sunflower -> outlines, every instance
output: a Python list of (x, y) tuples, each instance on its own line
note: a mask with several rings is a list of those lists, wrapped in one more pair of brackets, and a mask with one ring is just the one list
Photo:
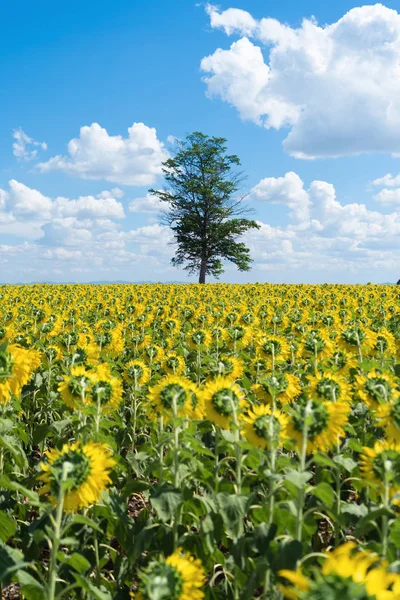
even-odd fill
[(244, 368), (243, 362), (239, 359), (233, 356), (226, 356), (222, 355), (217, 359), (215, 358), (211, 359), (209, 363), (207, 363), (207, 367), (210, 372), (210, 377), (223, 376), (228, 376), (235, 380), (241, 378), (243, 374)]
[(267, 405), (253, 405), (241, 419), (243, 423), (242, 430), (242, 434), (255, 448), (270, 448), (271, 442), (282, 446), (282, 442), (287, 438), (287, 429), (289, 416), (279, 410), (275, 410), (271, 415), (271, 407)]
[(196, 384), (184, 377), (175, 375), (169, 375), (164, 377), (153, 387), (149, 387), (148, 398), (151, 404), (155, 405), (158, 411), (169, 416), (175, 412), (177, 416), (181, 417), (202, 418), (201, 410), (198, 403), (194, 406), (197, 396), (196, 392), (197, 388)]
[(376, 442), (373, 448), (363, 447), (363, 453), (360, 457), (360, 470), (366, 481), (374, 483), (378, 486), (378, 491), (382, 496), (385, 492), (385, 487), (388, 487), (389, 496), (392, 500), (393, 504), (400, 505), (400, 442), (381, 440)]
[(162, 323), (162, 327), (161, 327), (164, 332), (169, 335), (175, 335), (179, 333), (181, 329), (181, 325), (180, 321), (174, 318), (171, 317), (167, 317)]
[(373, 349), (381, 356), (385, 354), (389, 356), (396, 356), (397, 349), (396, 346), (396, 340), (393, 334), (384, 327), (377, 332), (376, 337), (376, 341)]
[(51, 501), (55, 506), (58, 502), (61, 481), (68, 481), (68, 486), (64, 498), (64, 507), (67, 512), (75, 512), (81, 508), (89, 506), (98, 502), (101, 492), (105, 490), (111, 482), (109, 474), (115, 463), (111, 456), (111, 449), (104, 444), (90, 442), (84, 445), (79, 442), (70, 445), (64, 444), (60, 450), (52, 449), (45, 453), (47, 461), (39, 463), (43, 473), (37, 478), (45, 484), (39, 492), (44, 495), (49, 492)]
[(388, 403), (379, 405), (375, 413), (377, 425), (383, 429), (387, 438), (396, 442), (400, 442), (400, 399), (396, 399)]
[(390, 373), (382, 373), (375, 369), (364, 375), (357, 375), (355, 378), (355, 389), (357, 396), (371, 408), (375, 408), (382, 404), (392, 401), (396, 401), (400, 399), (400, 393), (397, 387), (397, 381)]
[(288, 426), (288, 437), (296, 441), (298, 448), (302, 448), (303, 440), (303, 431), (307, 428), (307, 445), (306, 449), (307, 453), (328, 450), (337, 444), (339, 438), (345, 435), (344, 428), (347, 423), (350, 410), (348, 403), (344, 402), (332, 402), (324, 400), (301, 398), (296, 407), (292, 412), (292, 417)]
[(210, 329), (210, 333), (212, 337), (212, 344), (218, 348), (222, 347), (227, 340), (229, 336), (227, 331), (224, 327), (218, 326), (214, 326)]
[(180, 355), (175, 352), (168, 352), (164, 358), (161, 364), (163, 371), (169, 374), (180, 375), (185, 371), (186, 366), (184, 358)]
[(138, 359), (134, 359), (127, 362), (124, 369), (123, 374), (123, 379), (129, 383), (134, 385), (135, 389), (146, 384), (150, 379), (151, 376), (149, 367), (147, 365), (144, 361)]
[(281, 404), (287, 404), (292, 402), (302, 391), (300, 380), (297, 376), (289, 373), (278, 373), (280, 374), (265, 376), (259, 379), (259, 383), (255, 384), (251, 388), (259, 400), (265, 403), (271, 403), (273, 394)]
[(94, 336), (94, 340), (102, 354), (107, 354), (111, 356), (115, 356), (122, 353), (124, 348), (124, 339), (121, 327), (117, 327), (113, 329), (105, 327), (103, 323), (99, 323), (97, 327), (97, 331)]
[(21, 393), (23, 386), (28, 383), (34, 370), (40, 365), (40, 353), (35, 350), (22, 348), (16, 345), (5, 342), (0, 347), (0, 404), (5, 405), (10, 399), (12, 394), (17, 396)]
[(64, 375), (63, 380), (58, 386), (58, 390), (64, 403), (69, 407), (74, 409), (85, 404), (86, 400), (86, 396), (91, 390), (93, 383), (93, 374), (83, 366), (77, 366), (70, 369), (69, 375)]
[(273, 365), (278, 361), (285, 361), (291, 356), (290, 347), (286, 339), (283, 337), (275, 335), (269, 335), (261, 334), (256, 340), (257, 355), (267, 360), (269, 366)]
[(309, 387), (308, 394), (313, 397), (336, 402), (339, 401), (351, 402), (351, 389), (349, 383), (342, 377), (336, 374), (326, 373), (322, 374), (317, 372), (315, 376), (309, 378)]
[(112, 375), (109, 366), (105, 363), (99, 365), (95, 371), (89, 371), (88, 375), (92, 382), (92, 384), (88, 396), (94, 404), (100, 404), (103, 413), (112, 412), (113, 410), (118, 408), (122, 401), (123, 388), (120, 379)]
[(358, 360), (350, 353), (342, 349), (338, 349), (332, 356), (327, 357), (326, 362), (327, 367), (331, 370), (339, 372), (345, 377), (349, 375), (351, 369), (357, 369), (358, 365)]
[(92, 343), (84, 342), (79, 341), (77, 345), (72, 348), (70, 352), (70, 359), (72, 365), (86, 365), (95, 366), (99, 360), (100, 352), (99, 347)]
[(139, 574), (140, 581), (139, 586), (139, 592), (134, 595), (135, 600), (148, 600), (155, 597), (164, 598), (168, 598), (168, 600), (201, 600), (206, 596), (202, 590), (205, 584), (205, 573), (200, 560), (195, 558), (179, 548), (165, 560), (157, 561), (153, 561), (146, 570)]
[(250, 328), (239, 324), (237, 324), (226, 329), (226, 342), (228, 347), (236, 351), (237, 347), (243, 348), (247, 347), (254, 337)]
[(235, 419), (235, 414), (245, 402), (245, 396), (241, 389), (234, 381), (231, 377), (226, 377), (218, 376), (217, 378), (206, 383), (202, 393), (207, 418), (224, 429), (228, 429), (230, 425), (231, 421)]
[(199, 329), (189, 332), (187, 336), (186, 340), (189, 347), (193, 350), (201, 350), (210, 346), (212, 339), (211, 335), (208, 330)]
[(59, 346), (53, 345), (46, 345), (45, 349), (43, 347), (44, 362), (49, 363), (54, 363), (55, 361), (59, 361), (61, 360), (63, 356), (60, 350)]
[(328, 331), (321, 328), (317, 331), (313, 330), (306, 333), (302, 348), (304, 357), (312, 357), (318, 359), (324, 358), (332, 354), (334, 346)]
[(300, 571), (282, 570), (277, 574), (295, 587), (280, 585), (280, 589), (286, 598), (293, 600), (318, 600), (336, 598), (343, 600), (399, 600), (400, 574), (389, 572), (387, 563), (379, 559), (378, 555), (361, 550), (357, 550), (354, 542), (347, 542), (333, 551), (327, 552), (325, 562), (319, 571), (314, 571), (312, 578), (308, 578)]
[(337, 340), (340, 347), (346, 351), (354, 354), (359, 353), (361, 349), (367, 352), (374, 348), (377, 342), (377, 334), (371, 330), (366, 328), (361, 328), (356, 326), (346, 328), (342, 328), (339, 333)]
[(147, 361), (150, 366), (160, 365), (164, 359), (165, 355), (164, 349), (160, 345), (156, 344), (151, 344), (143, 348), (143, 352), (145, 360)]

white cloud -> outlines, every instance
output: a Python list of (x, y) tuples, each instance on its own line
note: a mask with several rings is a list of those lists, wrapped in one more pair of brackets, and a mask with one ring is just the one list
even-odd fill
[(36, 221), (48, 221), (55, 218), (70, 217), (105, 219), (121, 219), (125, 217), (123, 206), (115, 197), (121, 197), (121, 190), (104, 191), (96, 196), (82, 196), (75, 199), (70, 199), (63, 197), (58, 197), (53, 200), (40, 192), (12, 179), (9, 183), (9, 191), (0, 189), (0, 223), (5, 220)]
[(85, 179), (96, 180), (104, 180), (124, 185), (146, 186), (153, 184), (161, 172), (161, 163), (169, 157), (164, 145), (157, 137), (156, 130), (141, 123), (134, 123), (128, 130), (128, 137), (124, 138), (119, 135), (112, 136), (96, 122), (89, 126), (85, 126), (80, 129), (80, 136), (71, 140), (68, 144), (68, 156), (57, 155), (46, 162), (38, 164), (38, 169), (43, 173), (55, 170), (62, 170), (70, 175)]
[(27, 147), (34, 147), (39, 148), (43, 150), (47, 150), (47, 144), (44, 142), (38, 142), (27, 135), (22, 129), (23, 128), (19, 128), (13, 131), (13, 137), (16, 141), (13, 143), (13, 154), (17, 159), (21, 159), (27, 161), (35, 159), (37, 157), (38, 151), (37, 149), (30, 149)]
[(217, 96), (236, 107), (241, 117), (268, 128), (291, 128), (284, 142), (285, 151), (298, 158), (309, 158), (352, 155), (368, 152), (389, 152), (395, 155), (400, 154), (400, 13), (379, 4), (354, 8), (333, 24), (320, 26), (313, 20), (304, 19), (300, 27), (294, 28), (270, 18), (256, 20), (246, 11), (232, 8), (222, 12), (208, 4), (207, 9), (212, 27), (222, 29), (228, 35), (243, 36), (227, 50), (219, 49), (202, 60), (201, 67), (207, 74), (204, 78), (209, 96)]
[(385, 188), (373, 197), (374, 199), (384, 205), (392, 205), (396, 206), (396, 205), (400, 207), (400, 188), (390, 189)]
[(160, 213), (165, 207), (165, 203), (161, 202), (158, 198), (148, 192), (145, 197), (139, 197), (133, 200), (129, 204), (129, 212), (140, 213)]
[(291, 172), (282, 177), (264, 179), (250, 192), (250, 198), (256, 198), (260, 201), (279, 203), (289, 208), (289, 224), (285, 227), (274, 227), (259, 221), (260, 229), (246, 234), (245, 240), (255, 261), (254, 269), (273, 274), (276, 280), (313, 280), (313, 273), (318, 273), (319, 280), (336, 278), (340, 281), (366, 281), (374, 279), (378, 281), (393, 280), (397, 275), (398, 255), (400, 248), (400, 212), (395, 211), (389, 214), (369, 209), (362, 203), (343, 204), (337, 199), (334, 185), (324, 181), (313, 181), (307, 189), (298, 175)]
[(386, 174), (386, 175), (373, 181), (372, 180), (372, 185), (379, 186), (396, 187), (400, 186), (400, 172), (398, 175), (394, 177), (390, 174)]
[(257, 27), (257, 22), (247, 11), (239, 9), (233, 8), (228, 9), (222, 13), (219, 13), (217, 7), (208, 3), (205, 8), (207, 13), (210, 17), (210, 23), (212, 28), (223, 28), (227, 35), (231, 35), (234, 33), (238, 33), (242, 35), (251, 35)]
[(72, 200), (60, 197), (55, 199), (55, 211), (61, 216), (78, 216), (83, 218), (90, 217), (116, 219), (123, 219), (125, 216), (122, 204), (112, 197), (106, 197), (100, 198), (92, 196), (84, 196)]
[(34, 217), (38, 219), (51, 219), (53, 208), (53, 203), (51, 199), (40, 192), (38, 190), (32, 189), (13, 179), (9, 181), (10, 192), (7, 194), (7, 201), (10, 211), (17, 217), (25, 218)]
[(44, 235), (40, 240), (41, 244), (51, 246), (66, 246), (79, 247), (86, 246), (92, 239), (92, 224), (91, 220), (86, 223), (80, 221), (74, 217), (69, 217), (67, 218), (57, 218), (43, 225), (42, 228)]
[(251, 191), (251, 196), (258, 200), (274, 204), (283, 204), (287, 206), (292, 210), (291, 215), (295, 222), (300, 223), (309, 221), (309, 211), (310, 201), (309, 196), (300, 177), (295, 172), (287, 172), (285, 176), (276, 178), (272, 177), (266, 178), (260, 181)]

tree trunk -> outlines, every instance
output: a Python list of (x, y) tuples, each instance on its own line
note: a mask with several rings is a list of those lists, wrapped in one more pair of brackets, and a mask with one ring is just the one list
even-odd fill
[(202, 258), (201, 261), (200, 271), (199, 278), (199, 282), (200, 284), (204, 284), (205, 283), (206, 275), (206, 269), (207, 263), (205, 258)]

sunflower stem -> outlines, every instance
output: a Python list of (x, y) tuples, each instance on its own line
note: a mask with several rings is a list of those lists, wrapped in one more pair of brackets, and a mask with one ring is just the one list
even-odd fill
[(64, 501), (65, 493), (64, 486), (67, 476), (67, 464), (64, 462), (62, 469), (61, 479), (59, 487), (59, 491), (57, 501), (57, 505), (56, 516), (53, 520), (53, 533), (50, 545), (50, 559), (49, 570), (48, 593), (48, 600), (55, 600), (55, 595), (57, 576), (57, 555), (62, 535), (62, 524)]
[(137, 408), (136, 387), (136, 373), (135, 376), (135, 386), (132, 391), (131, 396), (131, 408), (133, 416), (132, 431), (132, 451), (134, 450), (136, 438), (136, 430), (137, 412)]
[[(306, 455), (307, 451), (308, 431), (308, 424), (309, 412), (311, 403), (308, 402), (305, 409), (302, 436), (302, 440), (300, 456), (300, 466), (299, 470), (302, 475), (306, 470)], [(300, 542), (302, 541), (302, 535), (304, 512), (304, 485), (298, 490), (298, 510), (296, 530), (296, 540)]]
[(269, 433), (270, 455), (270, 487), (269, 510), (269, 524), (272, 524), (274, 518), (275, 498), (272, 492), (274, 485), (274, 477), (276, 466), (276, 443), (274, 427), (274, 414), (276, 410), (276, 396), (275, 391), (272, 395), (272, 412), (269, 423)]
[(96, 407), (95, 428), (95, 440), (98, 441), (99, 435), (100, 426), (101, 412), (101, 395), (98, 390), (97, 393), (97, 403)]
[(242, 464), (241, 466), (242, 458), (242, 448), (240, 442), (240, 431), (237, 412), (237, 408), (231, 396), (229, 396), (232, 409), (234, 428), (234, 441), (235, 447), (236, 469), (236, 487), (235, 491), (238, 495), (241, 493), (242, 483)]
[[(389, 525), (388, 516), (384, 515), (382, 518), (382, 554), (384, 558), (387, 558), (388, 544)], [(388, 474), (386, 468), (385, 469), (384, 494), (384, 508), (390, 511), (389, 491), (389, 487)]]
[[(159, 483), (161, 484), (163, 480), (164, 457), (164, 445), (161, 441), (160, 448), (160, 454), (159, 458), (160, 462), (160, 470)], [(159, 422), (159, 430), (160, 438), (162, 441), (164, 430), (163, 415), (160, 415)]]
[[(341, 513), (341, 479), (340, 474), (341, 476), (339, 465), (337, 465), (335, 472), (336, 494), (336, 501), (335, 512), (336, 512), (334, 525), (335, 527), (335, 532), (334, 541), (335, 547), (338, 547), (340, 540), (341, 530), (340, 525), (340, 521), (339, 521)], [(340, 455), (340, 447), (338, 443), (336, 455)]]
[(94, 545), (95, 555), (96, 567), (95, 572), (96, 584), (98, 588), (100, 585), (100, 567), (99, 548), (97, 536), (97, 532), (95, 530), (94, 532)]
[[(177, 396), (178, 395), (174, 394), (172, 399), (173, 417), (173, 430), (174, 434), (173, 439), (173, 483), (175, 490), (179, 485), (179, 453), (179, 429), (177, 425), (178, 414), (177, 405)], [(178, 543), (178, 536), (179, 514), (179, 509), (178, 507), (175, 517), (173, 521), (173, 528), (174, 550), (176, 550)]]

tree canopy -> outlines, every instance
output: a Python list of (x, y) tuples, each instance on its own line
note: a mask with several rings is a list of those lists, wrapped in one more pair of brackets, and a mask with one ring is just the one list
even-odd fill
[(210, 137), (199, 132), (193, 132), (182, 141), (178, 141), (175, 155), (163, 163), (163, 171), (166, 183), (165, 190), (148, 190), (168, 206), (162, 216), (162, 221), (172, 229), (176, 245), (176, 252), (171, 264), (182, 267), (191, 273), (199, 273), (199, 283), (205, 283), (207, 274), (217, 277), (224, 272), (223, 261), (229, 261), (235, 264), (239, 271), (248, 271), (252, 261), (249, 250), (244, 243), (237, 240), (248, 230), (260, 227), (257, 223), (244, 217), (249, 211), (243, 203), (245, 199), (236, 196), (243, 179), (242, 174), (236, 170), (240, 163), (238, 156), (227, 154), (226, 138)]

